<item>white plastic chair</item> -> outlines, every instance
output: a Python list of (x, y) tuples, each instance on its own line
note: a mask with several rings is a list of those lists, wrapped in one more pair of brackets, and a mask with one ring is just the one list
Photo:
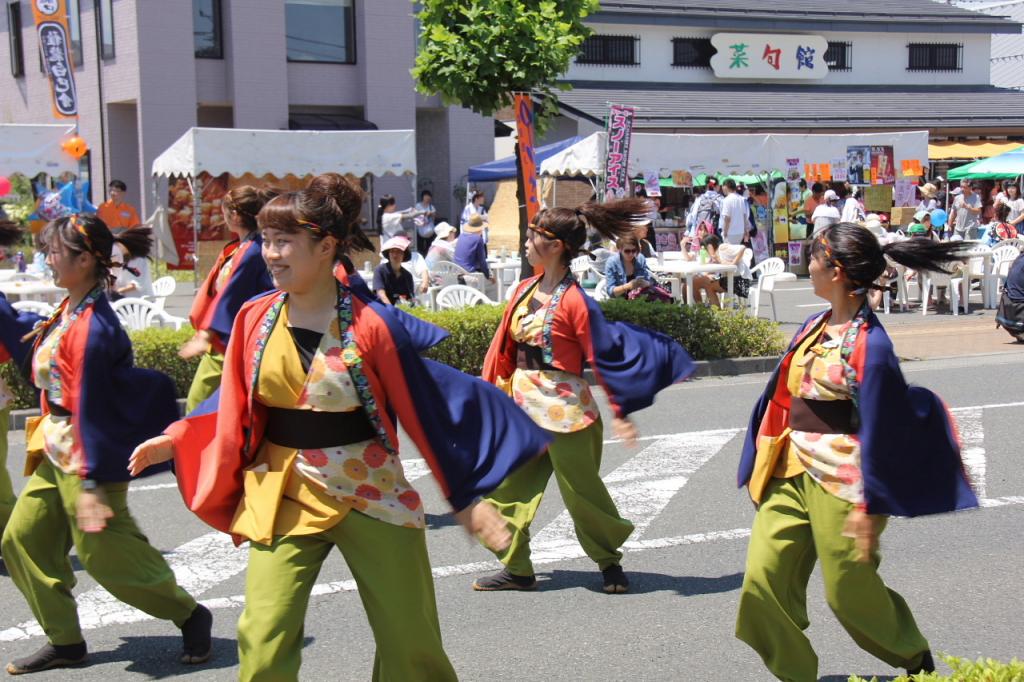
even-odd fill
[(154, 303), (160, 310), (164, 309), (166, 299), (172, 295), (176, 289), (176, 282), (174, 278), (170, 276), (165, 276), (155, 280), (152, 284)]
[[(928, 303), (933, 291), (937, 291), (937, 287), (946, 287), (950, 297), (950, 306), (953, 316), (958, 316), (961, 296), (961, 292), (964, 288), (965, 280), (963, 276), (953, 276), (943, 272), (922, 271), (918, 273), (922, 280), (922, 315), (927, 315)], [(968, 291), (964, 291), (964, 310), (965, 314), (969, 312), (967, 298)], [(952, 263), (945, 266), (952, 267), (958, 263)]]
[(441, 289), (437, 296), (437, 306), (439, 310), (454, 309), (459, 309), (474, 305), (483, 304), (493, 305), (496, 303), (477, 289), (470, 286), (456, 284), (447, 286)]
[(124, 328), (131, 331), (141, 330), (154, 326), (170, 326), (177, 330), (187, 321), (182, 318), (172, 316), (160, 309), (152, 302), (139, 298), (128, 297), (118, 300), (110, 305)]
[(992, 258), (991, 283), (994, 289), (991, 293), (992, 300), (995, 301), (1002, 284), (1008, 275), (1010, 265), (1022, 253), (1012, 244), (1001, 243), (992, 250)]
[(15, 274), (6, 281), (15, 282), (39, 282), (44, 281), (45, 277), (41, 274), (38, 274), (26, 271)]
[(45, 318), (49, 318), (52, 314), (55, 308), (48, 303), (42, 301), (28, 300), (22, 300), (11, 303), (12, 307), (20, 312), (24, 312), (33, 313)]
[(992, 288), (991, 283), (993, 279), (992, 274), (986, 271), (985, 260), (984, 256), (991, 253), (991, 249), (987, 245), (977, 244), (969, 249), (966, 254), (971, 257), (965, 262), (963, 271), (964, 275), (964, 307), (965, 313), (969, 312), (969, 299), (972, 281), (978, 280), (981, 290), (983, 303), (983, 307), (989, 306), (991, 298), (990, 293)]
[(750, 310), (752, 315), (758, 316), (761, 294), (766, 294), (770, 297), (772, 310), (772, 319), (777, 321), (777, 311), (773, 293), (776, 282), (780, 280), (781, 275), (791, 274), (785, 272), (785, 262), (779, 257), (769, 257), (750, 270), (751, 274), (758, 276), (750, 291)]
[[(897, 284), (897, 303), (900, 307), (900, 311), (906, 311), (909, 305), (909, 300), (906, 276), (907, 269), (890, 258), (886, 257), (888, 267), (893, 268), (896, 272), (895, 280)], [(891, 299), (890, 292), (888, 289), (883, 293), (884, 313), (889, 315), (890, 311)]]
[(1007, 246), (1011, 245), (1016, 247), (1019, 251), (1024, 252), (1024, 239), (1018, 238), (1010, 238), (999, 241), (995, 246), (997, 247), (1002, 246)]

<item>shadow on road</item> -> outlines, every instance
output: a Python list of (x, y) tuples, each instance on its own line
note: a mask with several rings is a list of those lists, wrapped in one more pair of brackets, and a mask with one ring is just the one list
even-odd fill
[[(630, 581), (630, 594), (644, 594), (656, 592), (673, 592), (682, 596), (689, 596), (722, 593), (737, 590), (741, 587), (744, 573), (736, 573), (715, 577), (670, 575), (638, 571), (630, 571), (626, 566), (626, 574)], [(538, 589), (545, 591), (552, 591), (582, 587), (595, 592), (603, 592), (601, 574), (595, 569), (591, 571), (559, 570), (537, 574), (541, 581)]]
[(90, 651), (87, 661), (83, 668), (104, 664), (114, 664), (124, 662), (129, 664), (123, 669), (128, 672), (145, 674), (152, 679), (163, 679), (193, 673), (230, 668), (238, 666), (237, 643), (235, 639), (213, 637), (213, 654), (208, 662), (197, 665), (182, 665), (177, 659), (181, 646), (181, 637), (176, 636), (163, 636), (123, 637), (118, 649), (110, 650)]

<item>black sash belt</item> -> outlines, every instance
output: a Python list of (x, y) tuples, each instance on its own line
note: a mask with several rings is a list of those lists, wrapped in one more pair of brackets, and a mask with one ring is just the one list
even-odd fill
[(793, 397), (791, 401), (791, 409), (789, 419), (790, 426), (793, 430), (812, 433), (837, 434), (849, 434), (856, 433), (856, 414), (851, 400), (809, 400)]
[(545, 363), (543, 359), (543, 352), (542, 348), (523, 343), (517, 343), (516, 347), (517, 367), (521, 369), (538, 370), (555, 370), (553, 366)]
[(372, 439), (378, 435), (362, 409), (346, 412), (321, 412), (309, 410), (277, 408), (268, 408), (268, 419), (264, 437), (272, 443), (285, 447), (299, 449), (319, 449), (340, 446)]
[(47, 407), (48, 407), (50, 414), (55, 417), (71, 417), (71, 412), (67, 409), (61, 405), (54, 403), (48, 403)]

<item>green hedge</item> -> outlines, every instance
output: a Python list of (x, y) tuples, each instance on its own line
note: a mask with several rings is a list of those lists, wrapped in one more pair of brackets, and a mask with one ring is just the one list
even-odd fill
[[(665, 333), (680, 342), (697, 359), (711, 359), (779, 355), (784, 347), (784, 338), (776, 324), (767, 320), (754, 318), (742, 312), (699, 306), (679, 306), (638, 301), (612, 300), (601, 303), (608, 320), (630, 322)], [(414, 314), (449, 331), (451, 336), (426, 354), (431, 358), (471, 374), (480, 374), (486, 352), (503, 313), (504, 306), (478, 306), (461, 310), (431, 312), (417, 309)], [(186, 396), (199, 359), (184, 360), (177, 356), (178, 348), (192, 336), (192, 328), (186, 327), (178, 331), (157, 328), (131, 333), (137, 366), (159, 370), (171, 376), (181, 397)], [(0, 373), (14, 389), (19, 398), (15, 407), (36, 407), (32, 393), (9, 364), (0, 367)]]
[[(1004, 663), (991, 659), (979, 659), (974, 661), (943, 655), (942, 659), (952, 670), (950, 676), (939, 673), (922, 673), (911, 676), (904, 675), (896, 678), (892, 682), (1024, 682), (1024, 662), (1019, 661), (1015, 658), (1009, 663)], [(851, 676), (847, 682), (869, 682), (862, 677)], [(871, 682), (878, 682), (878, 678), (871, 678)]]

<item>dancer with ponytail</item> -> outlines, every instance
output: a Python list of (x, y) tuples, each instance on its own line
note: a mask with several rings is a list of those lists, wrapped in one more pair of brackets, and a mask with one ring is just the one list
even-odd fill
[(174, 385), (165, 374), (133, 367), (130, 341), (108, 303), (105, 290), (110, 280), (111, 252), (116, 241), (132, 254), (148, 255), (149, 234), (137, 228), (116, 236), (95, 216), (72, 215), (48, 224), (39, 237), (56, 282), (70, 293), (48, 320), (38, 319), (27, 335), (14, 337), (28, 328), (28, 316), (14, 317), (8, 305), (0, 305), (0, 327), (4, 346), (14, 357), (31, 357), (31, 380), (41, 392), (41, 417), (30, 421), (26, 429), (27, 469), (32, 475), (18, 498), (2, 538), (2, 554), (11, 579), (25, 597), (48, 642), (34, 654), (8, 663), (7, 673), (22, 674), (82, 663), (87, 653), (72, 592), (76, 579), (67, 554), (73, 545), (84, 570), (116, 598), (156, 618), (173, 621), (183, 632), (182, 663), (204, 662), (211, 654), (211, 613), (180, 588), (161, 553), (149, 544), (127, 509), (128, 462), (133, 446), (163, 431), (177, 416)]
[(357, 226), (364, 194), (340, 175), (331, 173), (316, 177), (305, 191), (275, 197), (259, 214), (264, 256), (278, 290), (244, 304), (229, 338), (220, 393), (162, 435), (141, 445), (131, 459), (133, 474), (173, 457), (185, 504), (210, 526), (250, 542), (245, 608), (237, 625), (242, 680), (297, 680), (299, 675), (306, 610), (320, 567), (333, 549), (340, 549), (356, 581), (377, 646), (372, 680), (443, 681), (457, 678), (443, 649), (424, 531), (424, 511), (419, 494), (407, 481), (398, 451), (397, 418), (430, 467), (461, 524), (498, 548), (509, 540), (499, 514), (487, 504), (475, 502), (517, 466), (541, 452), (549, 439), (499, 391), (482, 381), (420, 357), (419, 352), (446, 337), (441, 330), (378, 301), (361, 279), (354, 277), (345, 252), (373, 248)]
[(808, 627), (805, 586), (819, 557), (828, 604), (859, 647), (890, 664), (913, 673), (935, 669), (930, 648), (903, 598), (885, 585), (878, 572), (880, 560), (878, 539), (889, 515), (914, 516), (947, 512), (979, 505), (966, 477), (955, 427), (942, 400), (928, 390), (906, 384), (888, 335), (866, 302), (867, 293), (885, 270), (887, 258), (917, 271), (948, 271), (950, 264), (963, 257), (971, 244), (912, 239), (882, 246), (871, 232), (857, 224), (841, 223), (822, 230), (811, 243), (809, 271), (815, 294), (831, 303), (829, 310), (811, 317), (797, 333), (753, 411), (739, 467), (738, 483), (746, 487), (756, 507), (735, 634), (760, 654), (769, 670), (781, 680), (804, 681), (817, 680), (818, 659), (803, 631)]
[(200, 403), (214, 393), (219, 385), (224, 359), (223, 355), (233, 322), (242, 304), (251, 298), (272, 289), (273, 285), (261, 254), (262, 240), (257, 227), (256, 216), (265, 204), (280, 192), (271, 188), (259, 189), (246, 185), (230, 190), (222, 203), (222, 210), (227, 227), (234, 237), (224, 248), (195, 296), (189, 318), (196, 333), (179, 351), (179, 355), (186, 359), (202, 355), (187, 398), (186, 409), (189, 413)]
[(683, 348), (666, 336), (631, 326), (606, 321), (599, 306), (584, 292), (569, 270), (569, 262), (581, 253), (590, 228), (612, 240), (632, 235), (635, 224), (646, 219), (647, 201), (628, 199), (601, 205), (589, 202), (576, 209), (557, 208), (541, 211), (529, 226), (525, 252), (531, 265), (543, 268), (543, 274), (522, 281), (513, 295), (486, 356), (482, 377), (504, 389), (537, 425), (546, 430), (553, 439), (547, 453), (517, 470), (487, 498), (503, 514), (513, 538), (509, 548), (495, 553), (506, 568), (495, 574), (477, 579), (472, 586), (481, 591), (535, 589), (536, 581), (530, 556), (529, 531), (546, 486), (553, 472), (583, 549), (602, 572), (604, 592), (624, 593), (630, 584), (621, 567), (621, 546), (633, 530), (633, 524), (620, 516), (599, 474), (604, 433), (599, 409), (582, 372), (586, 362), (605, 391), (614, 413), (613, 429), (618, 437), (634, 441), (637, 432), (627, 415), (651, 405), (657, 392), (691, 374), (694, 364)]

